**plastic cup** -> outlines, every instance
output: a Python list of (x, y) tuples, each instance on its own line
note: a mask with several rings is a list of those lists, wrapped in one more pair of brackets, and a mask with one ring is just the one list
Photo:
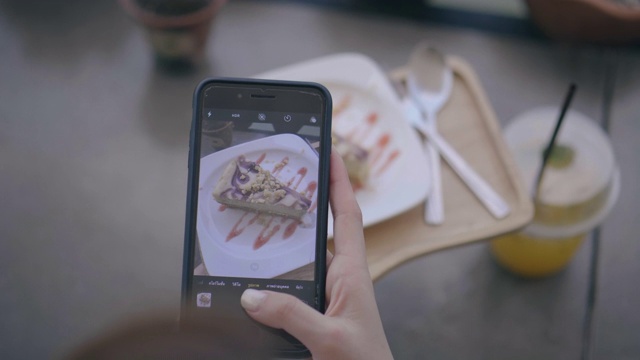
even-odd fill
[(122, 7), (135, 19), (146, 28), (149, 41), (153, 47), (156, 63), (161, 69), (176, 72), (190, 71), (203, 62), (210, 27), (215, 17), (227, 0), (119, 0)]
[[(589, 232), (602, 223), (617, 201), (620, 185), (620, 177), (608, 136), (595, 123), (576, 111), (569, 111), (557, 139), (556, 147), (547, 166), (535, 205), (534, 221), (521, 230), (495, 238), (491, 243), (491, 250), (497, 262), (517, 275), (533, 278), (549, 276), (563, 269), (572, 259)], [(533, 194), (537, 173), (542, 161), (542, 152), (547, 144), (559, 113), (556, 108), (546, 107), (531, 110), (517, 117), (504, 129), (504, 135), (527, 185)]]

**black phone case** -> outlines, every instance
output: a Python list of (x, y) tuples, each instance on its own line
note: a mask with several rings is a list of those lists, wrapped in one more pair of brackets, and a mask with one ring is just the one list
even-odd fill
[[(192, 107), (192, 121), (189, 144), (188, 169), (188, 179), (183, 260), (181, 296), (181, 318), (183, 318), (187, 307), (188, 295), (192, 286), (191, 282), (193, 270), (193, 252), (195, 251), (197, 198), (199, 173), (198, 160), (197, 156), (200, 152), (200, 142), (197, 137), (201, 129), (201, 115), (198, 110), (202, 104), (201, 94), (206, 87), (211, 84), (229, 84), (288, 87), (292, 88), (311, 87), (321, 92), (325, 98), (324, 121), (321, 140), (321, 144), (331, 144), (331, 129), (332, 99), (328, 90), (321, 84), (309, 82), (232, 78), (209, 78), (200, 82), (194, 91)], [(330, 146), (325, 145), (320, 148), (322, 152), (319, 157), (318, 202), (318, 223), (316, 237), (322, 241), (316, 241), (316, 259), (315, 263), (316, 295), (315, 308), (323, 314), (325, 310), (326, 254), (329, 187), (329, 176)], [(303, 358), (311, 356), (309, 350), (302, 350), (280, 351), (275, 355), (292, 358)], [(323, 192), (325, 197), (321, 199)]]

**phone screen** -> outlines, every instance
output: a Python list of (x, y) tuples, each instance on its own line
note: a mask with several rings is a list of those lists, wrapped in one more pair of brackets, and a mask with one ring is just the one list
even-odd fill
[[(198, 96), (197, 117), (192, 138), (192, 184), (198, 186), (190, 189), (188, 230), (190, 277), (185, 300), (190, 316), (248, 320), (239, 300), (244, 290), (251, 288), (289, 293), (311, 306), (321, 310), (325, 303), (319, 297), (324, 286), (324, 262), (326, 251), (326, 227), (328, 175), (328, 153), (330, 130), (327, 109), (327, 93), (314, 86), (241, 83), (213, 83), (201, 87)], [(323, 263), (317, 267), (319, 258)]]

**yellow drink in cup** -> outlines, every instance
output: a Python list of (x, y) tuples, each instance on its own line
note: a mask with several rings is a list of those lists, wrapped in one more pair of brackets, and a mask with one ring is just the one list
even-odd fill
[(499, 237), (492, 241), (491, 248), (494, 256), (500, 264), (514, 273), (527, 277), (543, 277), (555, 273), (564, 268), (567, 263), (572, 259), (575, 253), (585, 239), (586, 234), (578, 234), (572, 237), (560, 238), (546, 238), (538, 236), (533, 236), (520, 232), (509, 234)]
[[(495, 238), (491, 243), (491, 250), (498, 263), (516, 274), (527, 277), (541, 277), (550, 275), (562, 269), (569, 263), (589, 232), (599, 225), (609, 213), (618, 198), (620, 182), (611, 144), (606, 134), (594, 122), (577, 112), (571, 110), (566, 116), (547, 166), (535, 205), (535, 214), (533, 222), (520, 231)], [(559, 111), (555, 108), (539, 108), (527, 112), (519, 116), (506, 127), (504, 133), (507, 142), (512, 151), (526, 183), (533, 193), (537, 174), (542, 162), (542, 153), (548, 142)]]

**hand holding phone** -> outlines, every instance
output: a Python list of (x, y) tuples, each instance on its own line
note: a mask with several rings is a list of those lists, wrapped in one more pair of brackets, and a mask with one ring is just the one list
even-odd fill
[(306, 345), (315, 359), (393, 359), (382, 326), (367, 265), (362, 224), (362, 216), (351, 187), (342, 159), (332, 151), (331, 161), (330, 200), (335, 220), (334, 225), (334, 233), (335, 255), (327, 254), (328, 270), (327, 274), (326, 293), (327, 308), (324, 315), (306, 306), (298, 299), (286, 294), (248, 289), (244, 292), (242, 298), (242, 305), (250, 316), (260, 322), (272, 327), (286, 330)]
[(331, 96), (320, 84), (242, 79), (209, 79), (199, 85), (194, 95), (194, 116), (191, 135), (183, 275), (183, 306), (182, 319), (186, 321), (208, 319), (213, 323), (226, 323), (243, 327), (247, 342), (264, 344), (279, 356), (295, 357), (308, 356), (308, 350), (297, 340), (284, 332), (262, 327), (248, 317), (240, 305), (240, 296), (245, 289), (263, 289), (290, 294), (315, 311), (324, 311), (328, 204), (329, 158), (331, 143)]

